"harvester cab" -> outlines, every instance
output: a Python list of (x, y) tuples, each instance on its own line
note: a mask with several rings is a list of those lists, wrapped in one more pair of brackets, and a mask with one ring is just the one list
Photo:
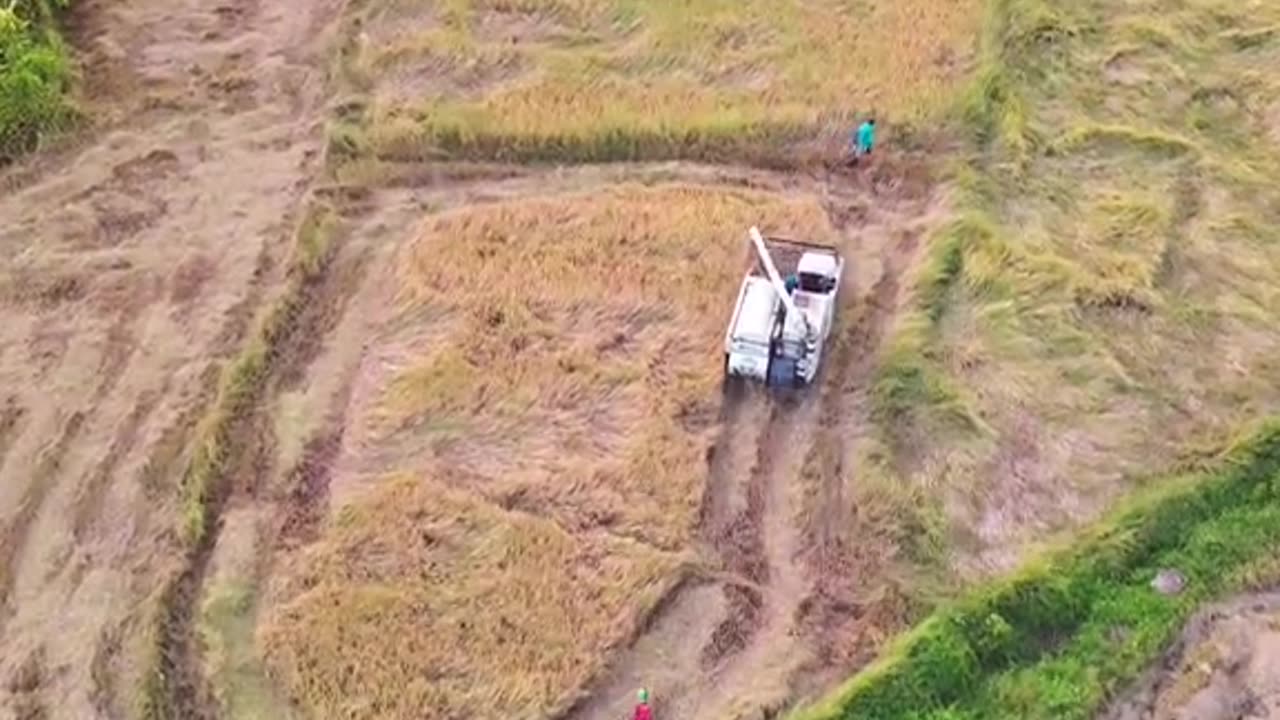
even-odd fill
[[(812, 383), (817, 374), (826, 341), (833, 323), (844, 266), (844, 260), (835, 249), (827, 246), (775, 237), (765, 238), (754, 226), (749, 233), (755, 257), (743, 280), (725, 338), (725, 372), (728, 377), (743, 377), (778, 387), (802, 387)], [(790, 286), (784, 282), (781, 272), (796, 279)]]

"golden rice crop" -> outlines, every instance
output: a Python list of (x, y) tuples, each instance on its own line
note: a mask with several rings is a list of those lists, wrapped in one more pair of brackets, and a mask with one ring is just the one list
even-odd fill
[(502, 718), (544, 717), (571, 700), (677, 578), (681, 560), (689, 552), (707, 474), (706, 455), (719, 411), (722, 333), (747, 259), (748, 226), (825, 241), (832, 232), (823, 209), (812, 200), (676, 185), (651, 188), (630, 185), (597, 192), (472, 206), (430, 217), (395, 262), (396, 304), (378, 342), (404, 360), (389, 371), (349, 420), (375, 469), (400, 479), (380, 482), (338, 514), (322, 540), (296, 560), (270, 604), (262, 638), (271, 667), (294, 696), (319, 717), (434, 717)]
[(303, 557), (285, 603), (271, 609), (260, 638), (276, 676), (315, 718), (489, 718), (542, 717), (565, 702), (568, 690), (583, 685), (599, 668), (606, 649), (630, 633), (639, 610), (655, 603), (672, 583), (675, 558), (624, 540), (573, 537), (549, 521), (505, 511), (429, 479), (410, 476), (389, 480), (367, 501), (342, 512), (326, 537)]
[[(861, 113), (876, 111), (899, 118), (918, 118), (938, 109), (958, 79), (976, 35), (981, 4), (978, 0), (877, 0), (857, 5), (840, 0), (695, 0), (678, 3), (638, 3), (619, 0), (539, 1), (457, 0), (446, 4), (373, 2), (367, 10), (368, 40), (353, 61), (374, 88), (375, 152), (404, 154), (408, 141), (475, 153), (528, 155), (550, 143), (560, 153), (587, 157), (692, 152), (700, 145), (725, 143), (735, 136), (818, 129)], [(623, 138), (644, 138), (647, 143), (636, 149)]]
[(395, 443), (437, 447), (436, 460), (481, 474), (480, 489), (495, 500), (547, 510), (570, 528), (604, 527), (664, 548), (680, 548), (687, 542), (701, 495), (708, 430), (716, 418), (722, 365), (721, 334), (747, 257), (746, 229), (754, 223), (819, 240), (831, 234), (824, 211), (813, 201), (781, 201), (761, 194), (723, 192), (687, 187), (625, 188), (596, 194), (510, 203), (465, 210), (432, 218), (399, 262), (402, 313), (436, 317), (447, 332), (388, 382), (372, 422)]

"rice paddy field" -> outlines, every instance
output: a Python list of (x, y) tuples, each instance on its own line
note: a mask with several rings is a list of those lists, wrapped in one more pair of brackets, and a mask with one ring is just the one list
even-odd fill
[[(1220, 697), (1184, 667), (1166, 694), (1158, 659), (1206, 632), (1247, 632), (1196, 612), (1245, 592), (1269, 599), (1278, 571), (1280, 355), (1280, 8), (1266, 0), (383, 0), (18, 2), (0, 10), (0, 95), (24, 100), (0, 111), (0, 489), (0, 663), (0, 718), (618, 720), (647, 687), (658, 719), (1075, 720), (1194, 710), (1182, 697)], [(724, 379), (723, 340), (753, 227), (835, 248), (847, 261), (836, 323), (816, 386), (778, 394)], [(874, 115), (881, 127), (876, 155), (854, 167), (840, 162), (853, 124)]]

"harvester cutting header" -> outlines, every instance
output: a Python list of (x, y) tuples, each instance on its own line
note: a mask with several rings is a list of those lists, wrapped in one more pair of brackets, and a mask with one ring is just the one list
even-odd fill
[(744, 278), (725, 337), (725, 371), (727, 376), (754, 379), (770, 386), (801, 387), (810, 384), (816, 376), (830, 330), (833, 324), (845, 261), (833, 247), (780, 238), (764, 238), (756, 227), (748, 232), (757, 258)]

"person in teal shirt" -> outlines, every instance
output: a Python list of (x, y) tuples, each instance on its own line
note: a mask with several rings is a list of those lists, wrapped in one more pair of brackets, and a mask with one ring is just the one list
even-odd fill
[(855, 158), (859, 158), (865, 155), (870, 155), (873, 151), (875, 140), (875, 132), (876, 122), (874, 118), (869, 118), (858, 127), (854, 135), (855, 154)]

